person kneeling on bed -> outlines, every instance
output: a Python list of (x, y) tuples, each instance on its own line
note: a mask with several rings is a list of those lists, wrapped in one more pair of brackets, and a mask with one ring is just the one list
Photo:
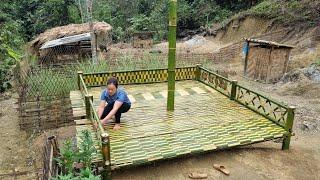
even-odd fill
[(98, 110), (98, 116), (100, 117), (102, 125), (106, 124), (109, 120), (110, 121), (113, 116), (115, 117), (115, 125), (113, 129), (116, 130), (120, 129), (120, 124), (121, 114), (127, 112), (131, 107), (131, 103), (128, 97), (126, 92), (121, 88), (118, 88), (118, 80), (114, 77), (112, 77), (108, 79), (107, 84), (107, 88), (102, 91), (100, 99), (100, 104)]

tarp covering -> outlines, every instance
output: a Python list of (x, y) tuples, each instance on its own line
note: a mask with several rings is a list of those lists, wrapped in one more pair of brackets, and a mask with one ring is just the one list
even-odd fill
[(85, 33), (83, 34), (75, 35), (66, 37), (53, 40), (47, 42), (40, 47), (40, 49), (45, 49), (54, 47), (62, 45), (68, 44), (85, 40), (90, 40), (91, 38), (91, 34), (89, 33)]

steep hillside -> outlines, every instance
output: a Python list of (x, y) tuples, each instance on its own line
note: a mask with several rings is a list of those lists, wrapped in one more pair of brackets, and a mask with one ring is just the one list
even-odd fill
[(206, 33), (212, 35), (207, 38), (212, 41), (221, 43), (224, 46), (243, 41), (243, 38), (256, 38), (266, 40), (274, 41), (295, 46), (291, 53), (289, 69), (300, 68), (306, 67), (312, 63), (319, 61), (320, 53), (320, 1), (307, 0), (299, 1), (288, 1), (266, 0), (246, 11), (240, 13), (234, 16), (223, 23), (214, 25), (215, 26)]

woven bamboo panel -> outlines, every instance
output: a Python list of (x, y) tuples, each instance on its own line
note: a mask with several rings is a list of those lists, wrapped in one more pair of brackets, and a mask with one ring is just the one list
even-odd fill
[(200, 70), (200, 77), (199, 81), (208, 85), (227, 96), (230, 96), (231, 94), (231, 81), (226, 78), (221, 76), (206, 69), (202, 68)]
[[(119, 81), (120, 84), (133, 84), (150, 83), (163, 82), (167, 81), (168, 75), (167, 69), (157, 69), (155, 70), (140, 70), (136, 71), (118, 72), (109, 72), (101, 73), (89, 74), (85, 74), (83, 75), (84, 81), (85, 82), (87, 86), (101, 86), (106, 84), (108, 78), (112, 76), (117, 77)], [(183, 68), (176, 68), (176, 80), (188, 80), (195, 79), (195, 75), (196, 67), (185, 67)]]
[(29, 132), (38, 131), (62, 127), (74, 124), (72, 117), (72, 112), (73, 110), (70, 104), (70, 98), (53, 98), (50, 100), (41, 100), (35, 98), (34, 101), (27, 101), (19, 103), (19, 115), (20, 119), (19, 123), (20, 129)]
[[(166, 112), (166, 99), (164, 93), (167, 87), (166, 83), (149, 84), (139, 85), (131, 85), (125, 86), (126, 90), (135, 100), (129, 112), (123, 114), (121, 124), (122, 128), (118, 131), (112, 131), (113, 123), (106, 124), (105, 128), (110, 135), (111, 157), (111, 163), (113, 168), (119, 168), (127, 166), (134, 166), (162, 159), (172, 158), (183, 155), (203, 152), (260, 142), (283, 137), (286, 131), (281, 127), (269, 120), (234, 101), (229, 100), (226, 96), (199, 82), (193, 81), (180, 81), (176, 83), (176, 95), (175, 111), (171, 112)], [(85, 124), (86, 120), (78, 121), (77, 130), (79, 132), (83, 129), (93, 129), (89, 123)], [(102, 87), (89, 89), (95, 98), (99, 97)], [(94, 157), (96, 161), (102, 161), (102, 156), (98, 154)]]

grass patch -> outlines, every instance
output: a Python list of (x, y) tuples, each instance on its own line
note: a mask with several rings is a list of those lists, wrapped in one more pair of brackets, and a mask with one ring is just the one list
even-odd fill
[(316, 24), (316, 19), (317, 19), (316, 15), (314, 11), (316, 11), (317, 2), (315, 2), (311, 0), (304, 0), (303, 2), (296, 0), (285, 1), (269, 0), (265, 0), (260, 3), (249, 10), (247, 11), (251, 14), (261, 17), (278, 20), (279, 22), (286, 23), (305, 22), (311, 26)]
[[(82, 71), (85, 73), (89, 73), (111, 71), (126, 71), (146, 69), (152, 69), (167, 68), (167, 58), (163, 56), (151, 54), (148, 53), (138, 58), (131, 55), (122, 55), (112, 61), (108, 61), (108, 60), (95, 64), (89, 61), (76, 63), (71, 65), (62, 65), (57, 68), (47, 68), (35, 66), (31, 68), (32, 70), (24, 73), (28, 73), (24, 81), (22, 88), (25, 88), (27, 98), (31, 98), (42, 97), (50, 100), (50, 97), (54, 96), (63, 97), (68, 97), (70, 92), (77, 89), (77, 72)], [(181, 61), (177, 60), (177, 67), (182, 67), (194, 65), (196, 64), (191, 61)], [(207, 62), (204, 59), (203, 62)]]
[(315, 60), (315, 64), (317, 64), (317, 66), (320, 66), (320, 58), (318, 58)]

